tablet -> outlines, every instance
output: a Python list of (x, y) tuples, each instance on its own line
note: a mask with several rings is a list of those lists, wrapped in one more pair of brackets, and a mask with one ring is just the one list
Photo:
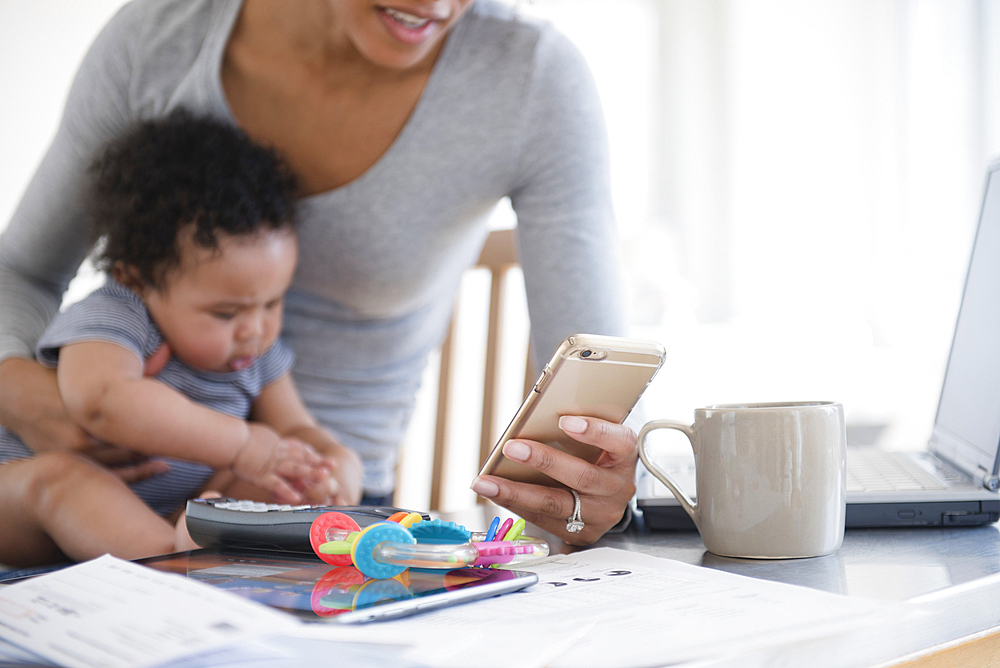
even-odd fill
[(532, 572), (484, 568), (438, 569), (408, 569), (395, 578), (382, 580), (367, 578), (352, 566), (333, 567), (307, 555), (246, 550), (201, 549), (192, 551), (141, 559), (136, 562), (161, 571), (180, 574), (292, 614), (301, 619), (314, 622), (359, 623), (392, 619), (519, 590), (536, 583), (539, 578)]

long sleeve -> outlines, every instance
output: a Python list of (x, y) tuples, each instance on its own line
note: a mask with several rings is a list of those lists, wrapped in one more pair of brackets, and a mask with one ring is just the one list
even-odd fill
[(619, 252), (610, 190), (608, 144), (599, 97), (584, 58), (567, 39), (553, 30), (543, 32), (536, 51), (538, 65), (528, 91), (517, 173), (518, 182), (511, 198), (518, 220), (519, 249), (525, 280), (536, 360), (542, 365), (564, 336), (576, 333), (624, 335), (625, 323)]
[(11, 356), (32, 357), (35, 343), (58, 308), (64, 291), (93, 244), (85, 210), (87, 169), (96, 151), (110, 138), (120, 133), (130, 123), (128, 102), (132, 41), (138, 35), (134, 14), (128, 5), (114, 17), (95, 40), (74, 79), (57, 133), (0, 239), (0, 360)]

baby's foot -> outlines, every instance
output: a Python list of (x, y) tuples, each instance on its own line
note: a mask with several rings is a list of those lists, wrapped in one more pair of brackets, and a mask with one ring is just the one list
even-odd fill
[[(175, 551), (188, 551), (202, 548), (191, 537), (187, 529), (186, 522), (186, 513), (181, 513), (175, 525)], [(197, 497), (204, 499), (219, 498), (222, 496), (219, 492), (211, 490), (207, 490)]]

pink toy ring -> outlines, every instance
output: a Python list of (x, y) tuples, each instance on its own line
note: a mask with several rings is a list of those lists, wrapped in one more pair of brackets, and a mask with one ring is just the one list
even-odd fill
[(324, 554), (319, 551), (319, 546), (333, 540), (328, 535), (329, 530), (343, 530), (349, 532), (355, 532), (360, 531), (360, 527), (354, 519), (345, 514), (337, 512), (329, 512), (321, 514), (312, 522), (309, 533), (310, 543), (314, 551), (321, 560), (333, 566), (349, 566), (353, 564), (350, 554), (335, 555), (329, 554)]
[(331, 617), (351, 610), (355, 592), (358, 586), (364, 583), (366, 579), (362, 573), (352, 566), (342, 566), (329, 571), (316, 582), (311, 594), (310, 601), (312, 610), (321, 617)]

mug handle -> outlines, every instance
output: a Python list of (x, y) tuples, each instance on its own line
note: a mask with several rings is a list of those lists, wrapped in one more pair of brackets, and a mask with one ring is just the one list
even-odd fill
[(648, 433), (663, 428), (675, 429), (685, 434), (689, 441), (696, 458), (698, 453), (696, 448), (692, 425), (669, 420), (654, 420), (643, 426), (638, 435), (638, 450), (641, 461), (650, 472), (672, 492), (686, 512), (690, 515), (697, 525), (697, 519), (698, 505), (688, 497), (668, 474), (657, 466), (647, 455), (645, 449), (645, 440)]

